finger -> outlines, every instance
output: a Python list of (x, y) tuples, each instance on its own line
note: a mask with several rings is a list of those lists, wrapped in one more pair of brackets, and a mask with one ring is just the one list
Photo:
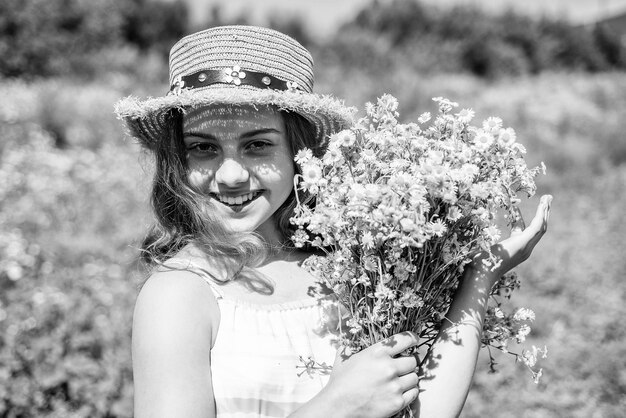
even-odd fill
[(537, 209), (535, 216), (528, 227), (519, 236), (515, 238), (517, 241), (517, 245), (523, 247), (523, 252), (521, 253), (524, 260), (528, 258), (547, 230), (547, 223), (549, 216), (552, 196), (547, 195), (542, 197)]
[(544, 195), (541, 199), (536, 211), (536, 213), (528, 228), (532, 234), (544, 233), (547, 228), (547, 222), (549, 215), (552, 200), (552, 196), (548, 195)]
[(544, 213), (544, 221), (547, 228), (547, 223), (549, 219), (550, 212), (553, 198), (554, 197), (550, 195), (546, 195), (541, 198), (545, 199), (546, 205), (546, 209)]
[(377, 343), (381, 345), (386, 348), (388, 353), (393, 357), (401, 353), (410, 347), (418, 345), (419, 341), (418, 337), (415, 333), (408, 331), (404, 331), (406, 332), (399, 333)]
[(413, 388), (404, 392), (402, 396), (404, 405), (402, 407), (406, 407), (412, 404), (417, 398), (419, 394), (419, 389), (417, 388)]
[(417, 367), (417, 359), (412, 355), (410, 356), (404, 356), (398, 357), (394, 359), (394, 364), (395, 364), (398, 376), (401, 376), (415, 371)]
[(418, 387), (417, 386), (419, 382), (419, 378), (416, 372), (412, 372), (399, 377), (398, 379), (403, 392), (405, 392), (416, 387)]

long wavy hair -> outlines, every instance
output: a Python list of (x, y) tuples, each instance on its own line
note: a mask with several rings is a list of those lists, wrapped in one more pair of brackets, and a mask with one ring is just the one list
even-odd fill
[[(219, 217), (212, 212), (208, 197), (190, 184), (188, 178), (187, 151), (183, 141), (182, 122), (182, 115), (180, 111), (173, 110), (169, 116), (170, 124), (167, 137), (160, 141), (153, 150), (155, 164), (151, 198), (155, 221), (142, 243), (142, 260), (150, 265), (159, 264), (171, 257), (188, 244), (193, 244), (208, 257), (224, 257), (234, 262), (237, 266), (232, 266), (236, 271), (245, 266), (251, 267), (260, 264), (269, 254), (270, 248), (260, 236), (253, 232), (235, 233), (227, 229)], [(282, 117), (292, 157), (301, 149), (309, 147), (317, 157), (323, 154), (324, 146), (316, 142), (314, 126), (299, 114), (276, 109)], [(296, 192), (295, 188), (272, 216), (283, 239), (283, 247), (293, 247), (291, 239), (294, 229), (289, 220), (296, 205)], [(297, 199), (312, 205), (314, 200), (300, 191)], [(294, 162), (294, 171), (300, 175), (300, 169)]]

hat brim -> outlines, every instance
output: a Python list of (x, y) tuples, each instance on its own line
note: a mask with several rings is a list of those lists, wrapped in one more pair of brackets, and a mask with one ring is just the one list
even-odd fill
[(274, 106), (281, 110), (295, 112), (303, 116), (315, 126), (315, 135), (319, 144), (325, 144), (329, 135), (351, 126), (357, 109), (345, 106), (343, 102), (331, 96), (300, 92), (280, 91), (270, 89), (221, 87), (199, 90), (182, 90), (180, 94), (142, 100), (136, 97), (130, 96), (119, 101), (115, 106), (115, 112), (120, 119), (124, 120), (132, 136), (138, 139), (143, 146), (152, 150), (157, 142), (163, 140), (169, 131), (171, 110), (178, 109), (184, 113), (188, 109), (211, 105), (231, 105)]

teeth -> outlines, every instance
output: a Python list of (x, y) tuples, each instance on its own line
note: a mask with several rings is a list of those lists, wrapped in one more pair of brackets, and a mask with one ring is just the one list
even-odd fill
[(229, 205), (240, 205), (252, 199), (256, 196), (258, 192), (253, 192), (235, 197), (219, 195), (216, 194), (215, 196), (220, 202), (225, 203)]

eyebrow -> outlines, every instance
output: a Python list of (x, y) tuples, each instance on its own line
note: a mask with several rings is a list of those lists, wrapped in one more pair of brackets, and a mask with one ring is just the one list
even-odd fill
[[(276, 129), (272, 128), (264, 128), (245, 132), (241, 134), (239, 139), (246, 139), (260, 135), (267, 134), (281, 134), (282, 132)], [(217, 137), (209, 133), (189, 131), (189, 132), (182, 133), (184, 137), (192, 136), (210, 140), (214, 140), (216, 141), (219, 139)]]

